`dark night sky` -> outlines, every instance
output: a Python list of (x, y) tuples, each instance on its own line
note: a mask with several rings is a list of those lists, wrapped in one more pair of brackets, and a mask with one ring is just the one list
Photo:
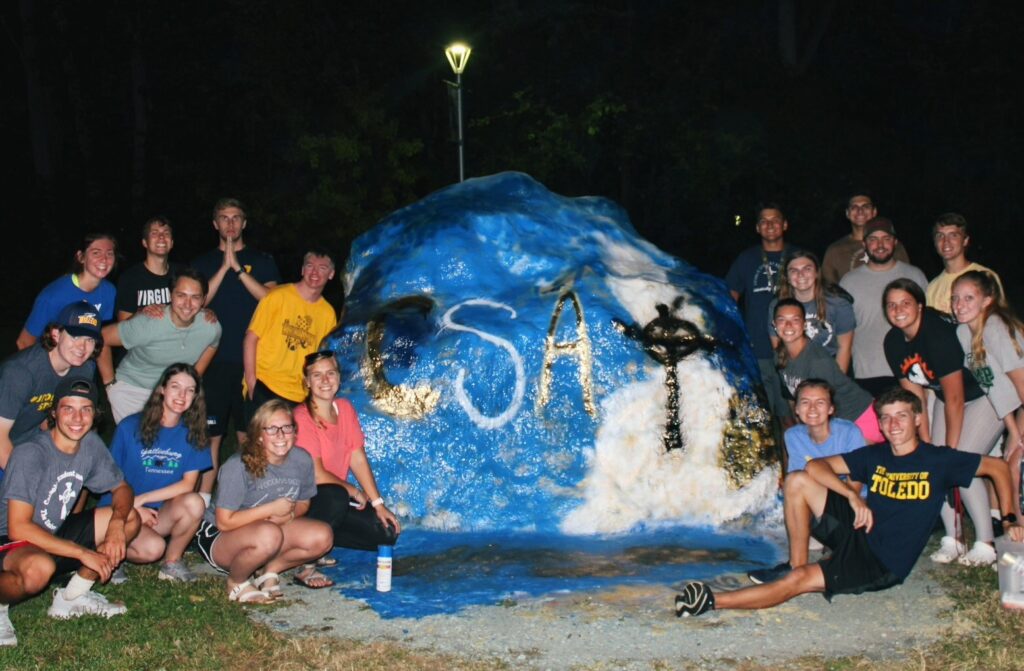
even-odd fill
[(560, 194), (607, 196), (625, 205), (638, 229), (658, 245), (719, 275), (738, 250), (754, 242), (752, 225), (736, 230), (734, 214), (750, 219), (757, 200), (779, 200), (789, 212), (792, 238), (818, 250), (847, 230), (841, 209), (851, 191), (868, 190), (895, 223), (914, 260), (930, 276), (939, 269), (927, 235), (935, 214), (960, 210), (974, 226), (975, 257), (1004, 274), (1012, 299), (1024, 280), (1008, 240), (1017, 240), (1016, 198), (1023, 190), (1019, 99), (1021, 4), (954, 0), (884, 3), (772, 0), (718, 3), (652, 1), (586, 2), (556, 1), (339, 3), (326, 0), (288, 3), (259, 0), (202, 3), (19, 1), (0, 10), (4, 33), (3, 175), (5, 229), (15, 237), (4, 249), (4, 266), (15, 281), (0, 321), (20, 324), (35, 293), (67, 265), (75, 241), (88, 229), (117, 232), (127, 263), (141, 258), (136, 231), (146, 216), (163, 211), (176, 223), (178, 259), (187, 259), (213, 243), (208, 209), (218, 195), (238, 195), (250, 205), (252, 235), (290, 271), (296, 245), (316, 234), (344, 254), (352, 238), (391, 211), (456, 179), (443, 46), (460, 37), (475, 47), (465, 77), (468, 175), (515, 169), (529, 173)]

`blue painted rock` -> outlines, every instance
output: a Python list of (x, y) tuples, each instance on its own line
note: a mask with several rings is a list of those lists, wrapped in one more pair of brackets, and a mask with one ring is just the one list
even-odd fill
[(637, 234), (623, 209), (605, 198), (557, 196), (523, 173), (503, 173), (450, 186), (390, 215), (354, 242), (345, 272), (346, 306), (341, 327), (327, 340), (343, 368), (342, 392), (358, 409), (378, 484), (392, 507), (425, 527), (437, 529), (560, 530), (571, 534), (620, 532), (655, 523), (721, 525), (774, 507), (778, 468), (767, 415), (759, 398), (759, 376), (740, 316), (723, 282), (656, 248)]

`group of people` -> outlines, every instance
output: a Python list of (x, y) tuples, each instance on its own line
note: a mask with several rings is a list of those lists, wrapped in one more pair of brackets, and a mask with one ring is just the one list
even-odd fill
[[(740, 254), (725, 279), (735, 299), (743, 302), (743, 314), (773, 413), (785, 428), (784, 514), (789, 547), (788, 561), (749, 573), (752, 587), (716, 594), (703, 582), (688, 582), (675, 602), (677, 616), (698, 616), (713, 608), (768, 608), (805, 592), (860, 594), (902, 583), (925, 546), (938, 517), (946, 529), (932, 562), (987, 566), (995, 564), (994, 536), (1005, 531), (1013, 541), (1021, 541), (1021, 457), (1024, 452), (1024, 325), (1008, 305), (996, 273), (967, 259), (970, 237), (966, 218), (953, 212), (938, 216), (930, 232), (944, 270), (930, 282), (909, 260), (890, 219), (880, 216), (870, 195), (855, 194), (845, 208), (852, 232), (828, 247), (820, 264), (815, 254), (785, 242), (788, 221), (775, 203), (759, 207), (757, 225), (760, 244)], [(975, 541), (968, 549), (959, 512), (961, 503), (972, 523)], [(812, 542), (826, 553), (817, 563), (807, 563)]]
[[(57, 575), (73, 573), (66, 586), (55, 589), (48, 615), (64, 619), (89, 614), (111, 617), (127, 610), (91, 588), (97, 582), (129, 580), (123, 564), (159, 563), (159, 579), (187, 582), (196, 578), (183, 556), (193, 542), (204, 559), (226, 577), (228, 599), (242, 603), (270, 603), (283, 597), (282, 575), (289, 570), (293, 582), (316, 590), (334, 584), (320, 569), (336, 562), (329, 554), (333, 546), (368, 550), (395, 543), (401, 527), (378, 490), (365, 450), (363, 434), (353, 405), (337, 396), (342, 378), (336, 357), (320, 343), (336, 327), (336, 313), (321, 293), (336, 271), (332, 254), (315, 246), (304, 253), (300, 281), (282, 285), (274, 259), (244, 244), (246, 213), (240, 201), (222, 198), (213, 208), (213, 223), (219, 245), (187, 266), (172, 263), (173, 228), (164, 216), (146, 221), (140, 237), (146, 260), (122, 273), (116, 288), (106, 279), (115, 267), (116, 241), (109, 234), (90, 234), (76, 252), (72, 271), (43, 288), (17, 341), (19, 350), (0, 366), (0, 646), (18, 643), (7, 608), (44, 590)], [(116, 426), (109, 449), (97, 432), (104, 388)], [(240, 449), (218, 469), (220, 444), (233, 421)]]

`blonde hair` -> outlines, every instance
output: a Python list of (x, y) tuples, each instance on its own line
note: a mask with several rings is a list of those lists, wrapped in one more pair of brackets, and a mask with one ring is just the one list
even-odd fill
[(243, 441), (241, 459), (246, 470), (254, 477), (261, 478), (265, 475), (268, 462), (265, 449), (260, 439), (264, 429), (273, 414), (279, 411), (284, 412), (288, 415), (290, 421), (294, 423), (293, 411), (290, 404), (280, 399), (272, 399), (259, 407), (255, 412), (248, 426), (245, 438)]
[(971, 349), (972, 367), (979, 367), (985, 365), (987, 355), (983, 338), (985, 326), (989, 318), (994, 316), (1001, 320), (1006, 327), (1012, 343), (1018, 356), (1024, 356), (1022, 349), (1017, 340), (1018, 333), (1024, 335), (1024, 324), (1016, 315), (1005, 299), (998, 282), (992, 273), (985, 271), (971, 270), (960, 275), (953, 283), (954, 288), (962, 282), (972, 282), (985, 297), (991, 298), (989, 305), (982, 310), (980, 327), (972, 335)]

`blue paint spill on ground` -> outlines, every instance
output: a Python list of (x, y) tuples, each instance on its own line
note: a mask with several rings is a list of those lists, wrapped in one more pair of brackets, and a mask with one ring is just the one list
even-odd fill
[(452, 614), (472, 605), (494, 605), (524, 597), (535, 597), (558, 592), (596, 591), (626, 584), (656, 584), (673, 585), (684, 579), (709, 579), (727, 572), (743, 571), (777, 562), (779, 549), (768, 540), (742, 535), (727, 535), (703, 528), (678, 528), (607, 537), (578, 537), (555, 534), (495, 532), (451, 533), (412, 529), (404, 531), (394, 551), (393, 589), (387, 594), (375, 590), (376, 553), (337, 548), (332, 554), (339, 560), (338, 566), (326, 571), (337, 583), (337, 588), (344, 596), (364, 601), (383, 618), (418, 617), (439, 614)]

